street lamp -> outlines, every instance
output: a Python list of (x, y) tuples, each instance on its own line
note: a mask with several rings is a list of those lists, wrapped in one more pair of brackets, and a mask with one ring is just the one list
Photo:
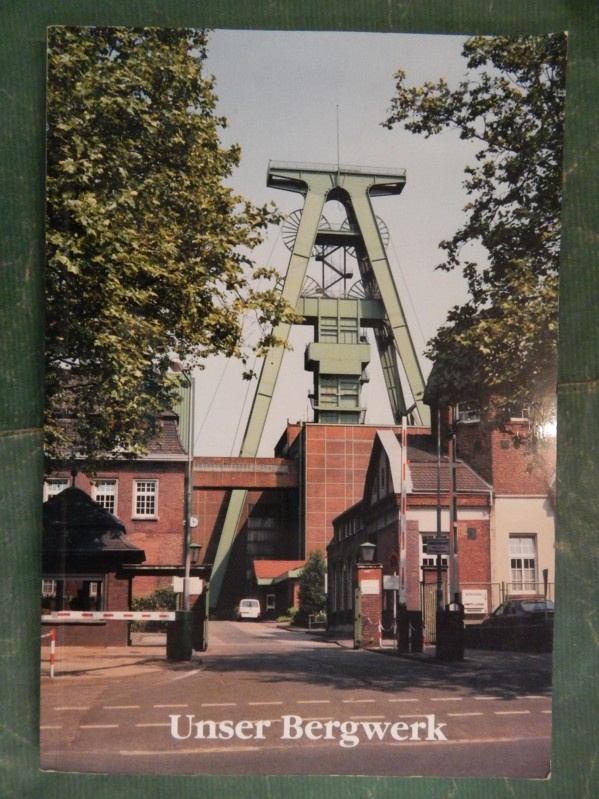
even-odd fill
[(200, 556), (200, 552), (202, 548), (202, 545), (198, 543), (190, 543), (191, 557), (191, 565), (194, 566), (198, 565)]
[(187, 436), (187, 459), (185, 479), (183, 556), (184, 569), (182, 609), (176, 612), (171, 634), (167, 634), (167, 657), (171, 660), (181, 661), (191, 659), (193, 648), (193, 625), (189, 599), (190, 595), (190, 578), (192, 554), (191, 536), (192, 522), (193, 458), (194, 436), (194, 381), (189, 372), (178, 360), (172, 360), (169, 365), (172, 371), (182, 375), (189, 389)]
[(183, 611), (189, 611), (191, 556), (191, 529), (193, 478), (194, 417), (195, 383), (189, 372), (178, 360), (172, 360), (170, 364), (171, 370), (183, 376), (189, 388), (188, 420), (187, 429), (187, 464), (185, 482), (183, 557), (184, 567), (183, 592)]
[(362, 563), (371, 563), (373, 562), (376, 545), (372, 543), (368, 542), (364, 542), (359, 546), (360, 554), (360, 559)]

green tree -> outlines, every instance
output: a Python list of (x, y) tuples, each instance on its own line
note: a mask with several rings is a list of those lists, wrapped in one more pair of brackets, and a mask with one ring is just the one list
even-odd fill
[[(446, 323), (429, 343), (427, 354), (434, 364), (428, 386), (429, 397), (444, 403), (466, 402), (481, 408), (492, 403), (501, 408), (513, 405), (553, 406), (556, 381), (560, 215), (566, 56), (565, 34), (520, 37), (474, 37), (467, 39), (462, 50), (469, 70), (458, 87), (452, 90), (444, 79), (418, 87), (407, 87), (404, 71), (396, 73), (396, 91), (385, 127), (400, 125), (408, 131), (428, 137), (449, 130), (459, 131), (460, 138), (480, 143), (473, 165), (466, 167), (464, 186), (470, 200), (465, 207), (466, 221), (450, 239), (439, 244), (446, 256), (439, 269), (462, 268), (470, 296), (465, 304), (451, 309)], [(473, 242), (483, 246), (486, 257), (473, 260), (468, 257)]]
[(318, 614), (325, 610), (326, 604), (325, 584), (326, 564), (322, 554), (319, 550), (311, 552), (299, 578), (299, 609), (296, 619), (296, 623), (306, 624), (309, 616)]
[(271, 208), (254, 206), (224, 184), (241, 157), (238, 146), (222, 148), (218, 135), (227, 123), (217, 112), (213, 77), (203, 74), (209, 36), (205, 31), (185, 29), (57, 28), (50, 29), (47, 132), (46, 389), (45, 450), (49, 467), (73, 450), (91, 464), (108, 453), (139, 454), (156, 431), (160, 414), (173, 403), (176, 382), (167, 369), (173, 355), (199, 367), (205, 357), (216, 353), (246, 358), (250, 350), (241, 333), (245, 313), (255, 312), (262, 331), (252, 347), (259, 353), (276, 341), (273, 328), (291, 312), (275, 290), (276, 273), (253, 265), (252, 250), (262, 241), (268, 224), (279, 220)]

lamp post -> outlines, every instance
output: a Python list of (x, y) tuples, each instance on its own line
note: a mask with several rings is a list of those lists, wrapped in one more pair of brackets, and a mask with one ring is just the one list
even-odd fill
[(194, 412), (195, 388), (194, 381), (189, 372), (179, 361), (174, 360), (169, 364), (172, 371), (182, 375), (186, 382), (189, 389), (187, 436), (187, 458), (185, 478), (183, 555), (184, 572), (182, 609), (177, 620), (179, 632), (176, 636), (177, 642), (174, 648), (173, 660), (190, 660), (192, 653), (192, 624), (190, 606), (190, 579), (192, 555), (191, 533), (192, 527), (193, 458), (194, 436)]
[(376, 545), (369, 542), (365, 542), (359, 545), (360, 557), (360, 562), (370, 564), (373, 562)]
[(185, 481), (184, 522), (183, 556), (184, 568), (183, 595), (183, 610), (189, 611), (191, 556), (191, 530), (193, 478), (194, 417), (195, 391), (194, 381), (189, 372), (179, 361), (171, 361), (171, 370), (182, 375), (189, 388), (188, 420), (187, 429), (187, 459)]

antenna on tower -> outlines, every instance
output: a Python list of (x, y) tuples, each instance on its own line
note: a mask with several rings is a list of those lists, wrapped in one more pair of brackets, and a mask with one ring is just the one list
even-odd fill
[(336, 114), (337, 136), (337, 166), (339, 171), (340, 165), (340, 143), (339, 120), (339, 104), (336, 107)]

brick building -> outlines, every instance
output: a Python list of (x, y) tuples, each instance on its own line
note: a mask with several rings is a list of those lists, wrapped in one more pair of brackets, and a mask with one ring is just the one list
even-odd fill
[[(375, 560), (383, 566), (383, 577), (398, 574), (402, 478), (400, 437), (391, 430), (381, 430), (376, 434), (360, 500), (333, 520), (334, 536), (328, 548), (329, 602), (329, 617), (332, 626), (350, 624), (353, 620), (353, 591), (359, 546), (366, 541), (376, 545)], [(408, 445), (406, 478), (407, 510), (406, 562), (407, 610), (434, 610), (436, 582), (436, 558), (427, 552), (428, 542), (436, 536), (438, 499), (437, 456), (432, 439), (418, 430), (410, 429), (407, 436)], [(456, 469), (458, 521), (457, 527), (461, 584), (489, 592), (491, 580), (490, 547), (490, 520), (493, 501), (493, 488), (466, 463), (459, 460)], [(448, 457), (443, 455), (440, 469), (441, 530), (445, 536), (449, 534), (450, 479)], [(395, 590), (387, 589), (384, 596), (382, 625), (391, 631)], [(443, 586), (447, 590), (448, 557), (443, 555)], [(473, 614), (473, 618), (479, 618), (481, 614)]]
[(458, 426), (458, 452), (487, 480), (493, 484), (494, 502), (491, 524), (491, 555), (492, 581), (508, 593), (544, 593), (543, 572), (547, 570), (549, 590), (551, 596), (555, 575), (555, 487), (556, 459), (555, 438), (550, 436), (532, 441), (529, 419), (525, 418), (511, 418), (500, 431), (490, 420), (484, 418), (461, 422)]
[[(214, 562), (231, 491), (241, 488), (247, 491), (216, 611), (219, 617), (229, 617), (239, 598), (256, 592), (256, 561), (302, 561), (315, 549), (325, 554), (329, 544), (351, 517), (359, 517), (377, 459), (390, 457), (382, 442), (395, 441), (400, 428), (395, 426), (289, 423), (276, 447), (273, 458), (195, 457), (193, 467), (192, 515), (198, 520), (192, 531), (192, 542), (201, 546), (200, 564), (207, 568)], [(553, 575), (553, 513), (551, 484), (555, 462), (552, 447), (547, 448), (545, 460), (533, 457), (527, 444), (528, 422), (514, 419), (503, 432), (492, 425), (472, 420), (458, 425), (458, 520), (460, 584), (465, 592), (486, 592), (484, 608), (489, 610), (500, 601), (502, 590), (514, 593), (522, 585), (538, 590), (544, 567)], [(145, 457), (134, 461), (112, 461), (91, 480), (79, 473), (74, 483), (124, 522), (130, 542), (145, 551), (146, 560), (132, 581), (135, 596), (172, 583), (174, 570), (182, 565), (184, 490), (187, 455), (180, 442), (176, 414), (165, 414), (161, 433)], [(426, 540), (436, 529), (436, 469), (429, 428), (409, 427), (409, 444), (413, 490), (409, 497), (408, 534), (411, 603), (416, 604), (421, 583), (436, 580), (435, 559), (426, 554)], [(389, 574), (388, 559), (397, 548), (397, 493), (390, 491), (367, 510), (367, 528), (377, 539), (377, 556)], [(74, 481), (67, 471), (46, 480), (46, 496), (59, 492)], [(449, 529), (447, 459), (444, 455), (442, 502), (442, 530)], [(386, 614), (390, 616), (390, 594), (386, 595)], [(343, 533), (344, 547), (351, 546), (347, 533)], [(351, 570), (350, 553), (344, 555), (347, 568)], [(387, 517), (386, 528), (375, 528)]]
[[(175, 413), (165, 413), (161, 419), (159, 435), (149, 444), (148, 454), (138, 459), (111, 459), (92, 477), (77, 471), (76, 459), (70, 468), (47, 477), (44, 484), (44, 500), (48, 500), (71, 486), (80, 489), (121, 522), (131, 543), (145, 552), (144, 567), (134, 579), (133, 590), (136, 595), (148, 593), (156, 588), (172, 584), (172, 574), (166, 567), (182, 564), (185, 471), (187, 455), (180, 441), (177, 423), (179, 419)], [(53, 585), (46, 585), (43, 589), (46, 594), (53, 593)], [(161, 566), (151, 575), (145, 575), (152, 566)], [(128, 606), (125, 599), (124, 609)]]
[[(130, 600), (131, 580), (123, 575), (124, 568), (142, 563), (146, 553), (128, 540), (123, 523), (79, 488), (69, 487), (45, 502), (43, 508), (42, 571), (42, 616), (60, 610), (89, 611), (104, 611), (127, 610)], [(128, 631), (126, 622), (111, 623), (91, 618), (87, 619), (53, 619), (47, 626), (56, 629), (58, 644), (88, 644), (121, 645), (127, 643)], [(44, 643), (48, 643), (47, 636), (43, 636)]]

